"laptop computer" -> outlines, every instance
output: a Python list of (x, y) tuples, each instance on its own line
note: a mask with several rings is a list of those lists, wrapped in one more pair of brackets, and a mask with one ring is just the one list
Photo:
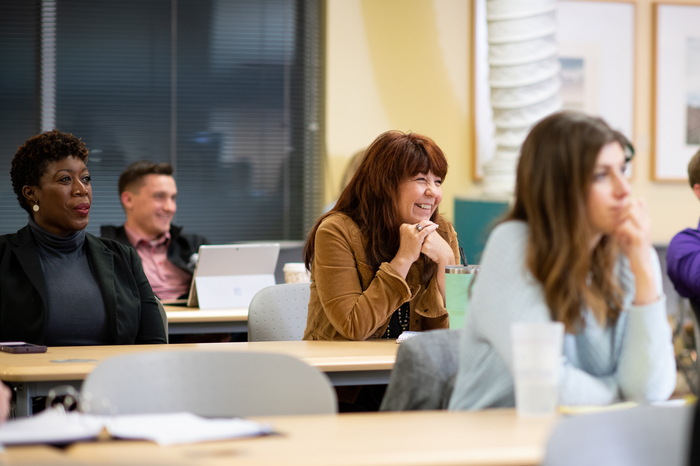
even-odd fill
[(192, 280), (187, 306), (205, 309), (237, 308), (248, 307), (254, 295), (261, 289), (275, 284), (274, 274), (279, 254), (280, 245), (276, 243), (255, 244), (205, 245), (199, 247), (199, 255)]

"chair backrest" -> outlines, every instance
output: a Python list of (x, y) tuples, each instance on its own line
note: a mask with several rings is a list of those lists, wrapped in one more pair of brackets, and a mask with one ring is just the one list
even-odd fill
[(159, 311), (162, 321), (164, 328), (165, 333), (166, 343), (169, 343), (169, 334), (168, 321), (166, 312), (162, 303), (158, 297), (156, 297), (156, 300), (158, 304)]
[(314, 414), (337, 413), (336, 396), (328, 378), (318, 370), (295, 358), (286, 355), (229, 351), (196, 351), (152, 352), (124, 355), (106, 359), (89, 374), (82, 387), (83, 411), (98, 414), (117, 414), (189, 412), (202, 416), (214, 417)]
[(396, 362), (392, 370), (389, 384), (381, 405), (380, 410), (389, 411), (445, 409), (449, 401), (458, 367), (459, 345), (462, 330), (438, 330), (426, 331), (403, 342), (399, 349)]
[(691, 424), (694, 412), (692, 407), (640, 407), (631, 409), (577, 416), (562, 419), (556, 426), (548, 442), (545, 460), (542, 466), (581, 466), (585, 465), (608, 466), (650, 466), (654, 465), (675, 466), (687, 466), (690, 452)]
[(306, 325), (310, 292), (310, 286), (308, 282), (298, 284), (283, 284), (264, 288), (254, 296), (249, 306), (248, 325), (248, 341), (298, 341), (302, 339)]

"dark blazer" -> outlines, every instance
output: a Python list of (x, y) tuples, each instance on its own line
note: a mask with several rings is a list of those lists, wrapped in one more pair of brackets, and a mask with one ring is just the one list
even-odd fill
[[(91, 270), (102, 294), (109, 325), (110, 344), (137, 344), (166, 343), (165, 331), (156, 300), (143, 271), (139, 256), (134, 249), (123, 246), (111, 240), (98, 238), (90, 234), (86, 234), (87, 255)], [(0, 341), (24, 341), (36, 344), (44, 344), (46, 333), (46, 303), (47, 289), (36, 245), (30, 227), (26, 226), (14, 234), (0, 236)]]

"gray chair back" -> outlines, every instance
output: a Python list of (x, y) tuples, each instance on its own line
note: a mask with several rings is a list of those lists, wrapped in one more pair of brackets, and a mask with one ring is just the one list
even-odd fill
[(264, 288), (254, 296), (249, 307), (248, 324), (248, 341), (298, 341), (302, 339), (306, 325), (310, 292), (310, 286), (308, 282), (298, 284), (283, 284)]
[(454, 385), (454, 381), (458, 368), (459, 345), (461, 330), (434, 330), (424, 332), (401, 343), (397, 356), (397, 360), (391, 373), (389, 384), (381, 405), (380, 410), (387, 411), (422, 410), (445, 409), (449, 401)]
[(687, 466), (690, 455), (691, 424), (694, 412), (693, 407), (639, 407), (630, 409), (577, 416), (562, 419), (556, 426), (548, 442), (545, 459), (543, 466), (641, 466)]
[(119, 414), (189, 412), (206, 417), (261, 416), (276, 415), (325, 414), (337, 412), (336, 396), (327, 375), (297, 359), (288, 355), (231, 351), (164, 351), (123, 355), (104, 360), (88, 376), (83, 384), (81, 410), (96, 414)]

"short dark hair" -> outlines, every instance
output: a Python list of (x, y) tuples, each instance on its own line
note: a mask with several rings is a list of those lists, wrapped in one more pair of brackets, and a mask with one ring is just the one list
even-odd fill
[(69, 133), (65, 133), (54, 129), (32, 137), (19, 147), (12, 161), (10, 173), (14, 191), (21, 207), (31, 215), (33, 210), (25, 198), (22, 192), (24, 186), (35, 186), (40, 187), (40, 181), (51, 162), (59, 161), (71, 156), (78, 158), (87, 164), (88, 150), (80, 139)]
[(157, 163), (142, 160), (135, 162), (128, 166), (124, 172), (120, 175), (118, 183), (119, 195), (121, 196), (126, 191), (138, 183), (141, 183), (144, 177), (151, 174), (172, 176), (173, 172), (173, 169), (171, 165), (167, 163)]
[(691, 159), (689, 163), (687, 168), (690, 187), (693, 188), (695, 184), (700, 184), (700, 149)]

